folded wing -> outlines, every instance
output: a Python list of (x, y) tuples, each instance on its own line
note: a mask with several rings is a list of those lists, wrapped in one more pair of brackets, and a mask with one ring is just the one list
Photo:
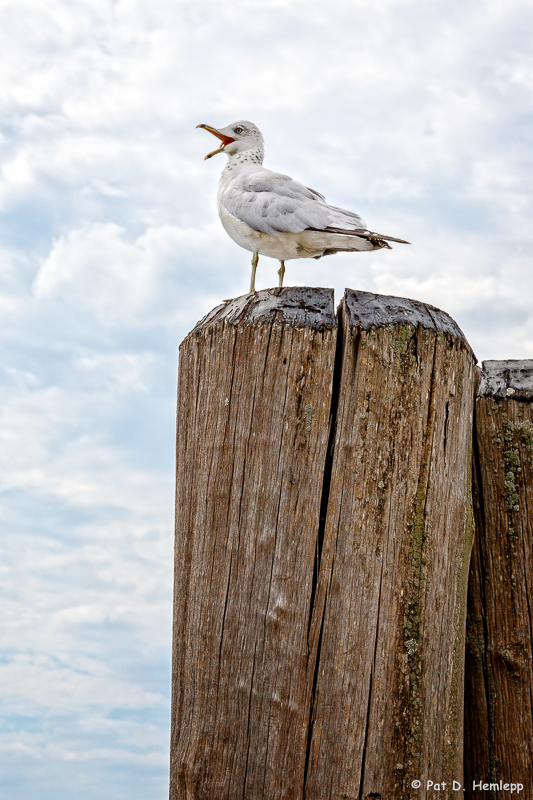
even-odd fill
[(366, 223), (357, 213), (328, 205), (322, 195), (285, 175), (263, 169), (258, 171), (239, 176), (232, 180), (221, 190), (220, 199), (227, 210), (234, 216), (255, 230), (274, 235), (283, 232), (301, 232), (307, 229), (322, 230), (329, 228), (340, 229), (346, 232), (366, 232)]

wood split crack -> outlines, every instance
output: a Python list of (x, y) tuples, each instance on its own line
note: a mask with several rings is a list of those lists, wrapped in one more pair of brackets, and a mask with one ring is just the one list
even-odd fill
[(253, 685), (255, 670), (257, 647), (257, 642), (255, 643), (252, 670), (250, 685), (250, 691), (248, 707), (247, 730), (247, 748), (245, 766), (243, 784), (243, 800), (246, 795), (246, 787), (251, 740), (250, 739), (250, 727), (251, 709), (253, 693)]
[[(489, 711), (491, 704), (491, 682), (488, 670), (487, 651), (489, 645), (486, 608), (487, 603), (485, 591), (485, 586), (487, 578), (484, 553), (480, 552), (479, 562), (480, 572), (480, 580), (479, 584), (481, 608), (481, 619), (483, 627), (483, 649), (481, 655), (481, 664), (487, 712)], [(477, 430), (477, 407), (474, 401), (473, 424), (473, 477), (478, 495), (477, 508), (480, 518), (480, 530), (476, 528), (475, 535), (480, 549), (485, 539), (486, 524), (483, 485)], [(492, 715), (487, 713), (488, 734), (488, 749), (490, 763), (494, 753), (494, 736), (492, 728)]]
[(446, 452), (447, 442), (448, 425), (449, 419), (449, 401), (447, 401), (445, 407), (444, 433), (443, 434), (443, 445), (444, 453)]
[[(309, 610), (308, 631), (308, 659), (314, 657), (313, 679), (310, 700), (303, 787), (303, 796), (305, 800), (307, 779), (314, 725), (315, 705), (326, 603), (327, 591), (321, 593), (319, 609), (317, 605), (317, 594), (320, 582), (324, 581), (324, 576), (321, 571), (323, 548), (334, 461), (338, 410), (345, 348), (343, 319), (344, 313), (344, 305), (342, 301), (337, 311), (337, 338), (332, 380), (332, 388), (329, 419), (329, 435), (323, 472), (322, 491), (315, 554)], [(313, 644), (310, 639), (312, 627), (316, 630), (318, 613), (320, 616), (320, 627), (315, 655), (311, 651)], [(329, 585), (332, 579), (333, 561), (330, 566)], [(357, 332), (357, 343), (361, 332)]]
[(374, 649), (373, 660), (371, 668), (370, 678), (368, 692), (368, 700), (365, 729), (364, 741), (362, 751), (362, 757), (358, 800), (362, 800), (363, 796), (368, 737), (370, 722), (370, 717), (372, 702), (374, 678), (375, 671), (380, 617), (382, 587), (383, 571), (383, 561), (382, 563), (379, 588), (377, 608), (375, 632)]

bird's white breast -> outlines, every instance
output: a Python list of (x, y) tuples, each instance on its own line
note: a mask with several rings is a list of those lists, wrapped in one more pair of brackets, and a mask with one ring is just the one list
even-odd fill
[(243, 248), (253, 252), (257, 252), (257, 247), (260, 243), (262, 234), (253, 230), (250, 226), (238, 219), (227, 210), (224, 205), (219, 195), (218, 202), (218, 211), (220, 219), (225, 230), (232, 239)]

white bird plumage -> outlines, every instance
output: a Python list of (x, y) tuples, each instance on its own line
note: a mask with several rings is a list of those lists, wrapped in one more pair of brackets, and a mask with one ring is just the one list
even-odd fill
[(255, 276), (259, 254), (277, 259), (281, 262), (278, 286), (282, 287), (286, 260), (311, 257), (318, 258), (338, 252), (368, 251), (390, 247), (389, 241), (409, 244), (403, 240), (369, 231), (364, 220), (354, 212), (328, 204), (322, 195), (286, 175), (263, 168), (264, 146), (262, 134), (252, 122), (238, 121), (219, 129), (204, 124), (198, 125), (221, 139), (221, 146), (204, 157), (207, 159), (218, 153), (225, 152), (229, 157), (220, 177), (218, 193), (218, 211), (223, 226), (229, 235), (237, 244), (253, 253), (250, 292), (255, 292)]

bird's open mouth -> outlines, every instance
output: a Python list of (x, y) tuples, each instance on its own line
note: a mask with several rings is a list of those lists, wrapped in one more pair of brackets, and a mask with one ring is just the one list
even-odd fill
[(196, 127), (205, 129), (221, 140), (221, 145), (215, 150), (211, 152), (206, 155), (204, 161), (210, 158), (216, 154), (224, 151), (225, 146), (235, 141), (235, 139), (231, 137), (227, 136), (211, 126), (204, 124), (200, 124)]

